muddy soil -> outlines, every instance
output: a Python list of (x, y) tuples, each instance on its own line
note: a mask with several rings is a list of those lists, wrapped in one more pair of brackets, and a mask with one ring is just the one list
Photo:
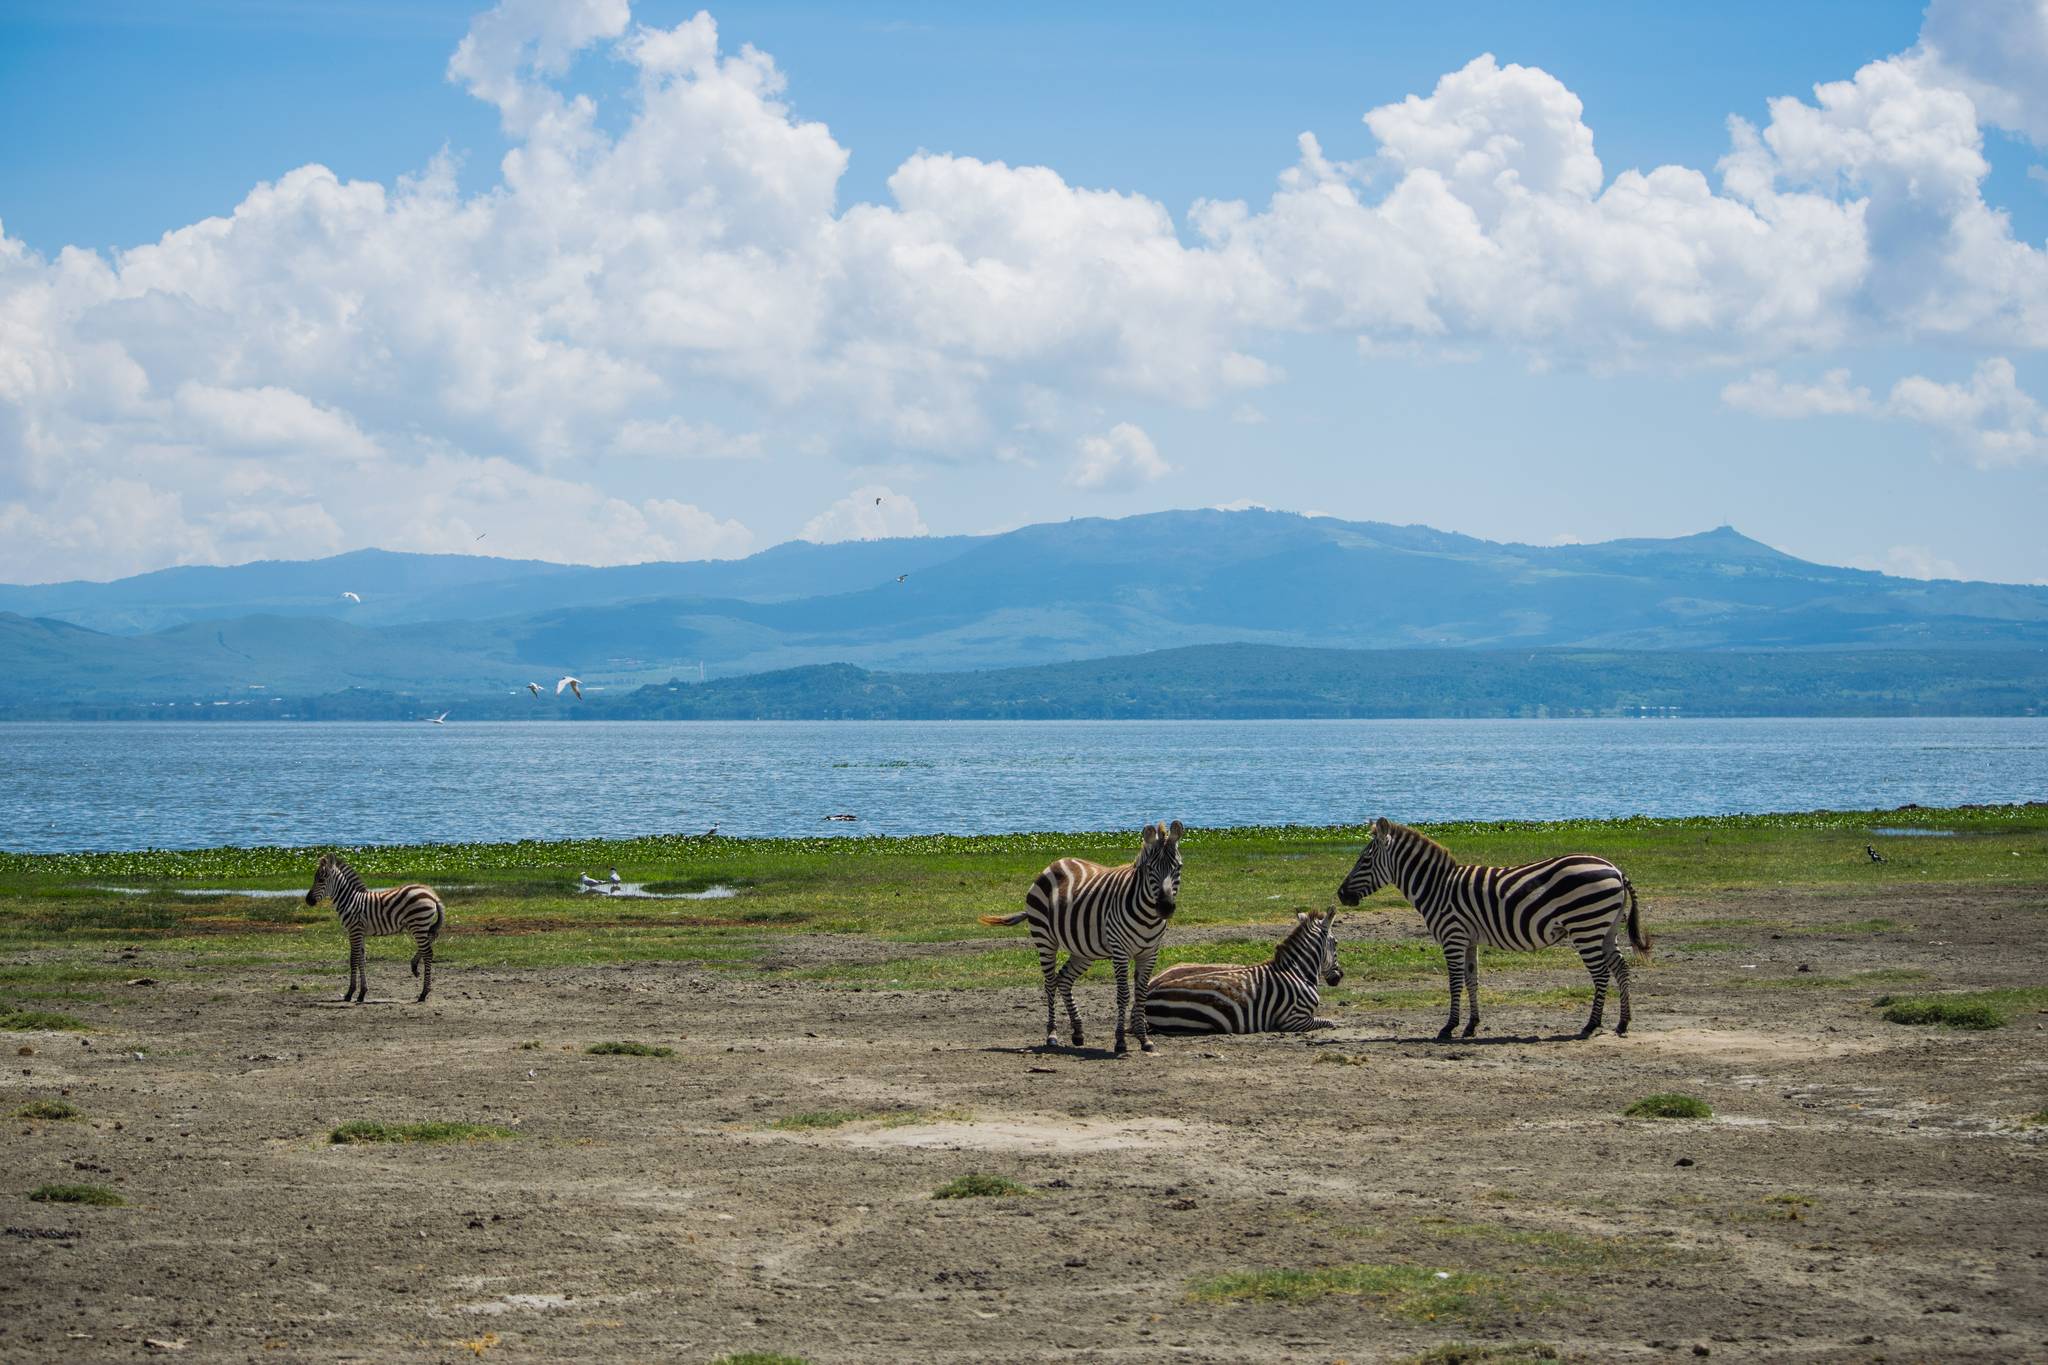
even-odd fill
[[(471, 970), (446, 952), (433, 1002), (334, 1006), (343, 982), (260, 968), (229, 979), (104, 988), (124, 1003), (89, 1035), (7, 1034), (0, 1114), (66, 1091), (83, 1118), (0, 1126), (0, 1359), (709, 1360), (733, 1351), (780, 1351), (814, 1360), (1397, 1360), (1446, 1342), (1542, 1342), (1585, 1360), (2048, 1360), (2048, 1130), (2021, 1122), (2048, 1101), (2048, 1013), (1984, 1034), (1886, 1025), (1870, 1002), (1886, 990), (2036, 985), (2048, 979), (2048, 901), (2038, 892), (1934, 891), (1887, 898), (1783, 891), (1659, 901), (1657, 966), (1639, 975), (1633, 1033), (1572, 1043), (1579, 1005), (1497, 1004), (1472, 1042), (1432, 1043), (1441, 1008), (1337, 1008), (1341, 1029), (1311, 1036), (1165, 1040), (1157, 1056), (1035, 1051), (1041, 1008), (1033, 992), (856, 991), (667, 965), (524, 971)], [(1189, 1286), (1228, 1273), (1357, 1265), (1415, 1267), (1473, 1291), (1455, 1303), (1344, 1293), (1300, 1303), (1196, 1298)], [(516, 1138), (453, 1145), (331, 1146), (328, 1131), (350, 1119), (475, 1121), (516, 1129)], [(1674, 1090), (1706, 1099), (1710, 1121), (1623, 1120), (1631, 1100)], [(792, 962), (902, 955), (901, 945), (813, 937), (786, 944)], [(1003, 1174), (1037, 1191), (1029, 1197), (933, 1200), (933, 1190), (966, 1173)], [(121, 1209), (28, 1202), (32, 1186), (83, 1180), (117, 1188)], [(1109, 1038), (1111, 987), (1095, 976), (1081, 990), (1092, 1042)], [(1566, 970), (1484, 975), (1487, 988), (1525, 990), (1581, 984)], [(628, 1038), (673, 1046), (672, 1059), (585, 1055), (588, 1042)], [(776, 1129), (772, 1121), (824, 1109), (882, 1116), (829, 1127)], [(106, 959), (140, 978), (186, 965), (146, 948)], [(1411, 937), (1413, 916), (1366, 914), (1347, 933)], [(387, 955), (372, 986), (387, 998), (411, 982)], [(1907, 986), (1854, 975), (1885, 970), (1926, 973)], [(1907, 926), (1883, 933), (1846, 924), (1876, 916)]]

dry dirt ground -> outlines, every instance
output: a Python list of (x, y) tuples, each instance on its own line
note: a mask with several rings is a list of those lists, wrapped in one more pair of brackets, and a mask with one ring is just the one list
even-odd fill
[[(2022, 1122), (2048, 1102), (2048, 1013), (1985, 1034), (1905, 1027), (1878, 1019), (1879, 972), (1926, 974), (1907, 989), (2036, 985), (2048, 976), (2040, 892), (1879, 896), (1777, 891), (1660, 902), (1658, 965), (1640, 976), (1635, 1032), (1570, 1043), (1579, 1005), (1499, 1004), (1474, 1043), (1433, 1044), (1440, 1006), (1338, 1008), (1340, 1030), (1311, 1036), (1165, 1041), (1156, 1057), (1034, 1052), (1039, 1003), (1010, 990), (857, 991), (670, 965), (484, 972), (446, 952), (434, 1001), (333, 1007), (342, 982), (267, 969), (205, 983), (124, 987), (119, 1025), (91, 1034), (9, 1034), (0, 1114), (63, 1091), (85, 1117), (0, 1128), (0, 1357), (7, 1359), (707, 1360), (741, 1350), (851, 1360), (1399, 1360), (1447, 1343), (1540, 1342), (1582, 1360), (2048, 1360), (2048, 1130)], [(1190, 1286), (1239, 1271), (1392, 1266), (1424, 1287), (1286, 1300), (1198, 1296)], [(499, 1123), (516, 1138), (449, 1145), (331, 1146), (333, 1126), (363, 1118)], [(129, 1202), (107, 1209), (27, 1202), (28, 1188), (60, 1180), (110, 1183)], [(904, 946), (819, 937), (787, 940), (789, 962), (902, 955)], [(1708, 1100), (1709, 1121), (1625, 1120), (1627, 1103), (1666, 1090)], [(1028, 1197), (933, 1200), (937, 1186), (978, 1171), (1031, 1186)], [(673, 1046), (673, 1058), (585, 1055), (588, 1042), (625, 1037)], [(1111, 987), (1097, 975), (1083, 984), (1084, 1018), (1106, 1039)], [(826, 1128), (778, 1129), (771, 1122), (824, 1109), (882, 1116)], [(1408, 938), (1420, 922), (1394, 913), (1360, 917), (1350, 934)], [(1485, 977), (1489, 989), (1577, 985), (1564, 970)], [(147, 950), (104, 957), (141, 976), (178, 965)], [(388, 956), (375, 962), (381, 995), (410, 982)]]

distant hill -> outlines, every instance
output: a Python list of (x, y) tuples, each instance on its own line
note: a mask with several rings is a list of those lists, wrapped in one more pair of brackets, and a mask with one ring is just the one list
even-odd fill
[(71, 714), (109, 718), (236, 719), (415, 719), (452, 707), (457, 720), (1033, 719), (1479, 718), (1593, 715), (1787, 716), (2048, 715), (2048, 650), (1723, 652), (1331, 650), (1236, 644), (1190, 647), (1119, 658), (958, 673), (881, 673), (845, 664), (809, 666), (700, 683), (682, 680), (599, 694), (574, 707), (534, 701), (527, 693), (462, 700), (444, 692), (409, 695), (360, 688), (272, 704), (261, 699), (162, 709), (136, 706), (86, 707)]
[(596, 568), (463, 556), (424, 556), (365, 551), (318, 561), (167, 570), (110, 583), (0, 588), (0, 707), (245, 700), (252, 694), (310, 696), (349, 687), (469, 701), (523, 694), (523, 684), (575, 673), (600, 695), (698, 672), (715, 679), (831, 662), (896, 673), (1000, 669), (1224, 643), (1340, 649), (1662, 651), (2029, 650), (2048, 645), (2048, 587), (1912, 580), (1803, 562), (1725, 528), (1689, 537), (1546, 548), (1497, 543), (1432, 530), (1257, 511), (1175, 511), (1116, 520), (1084, 518), (989, 536), (784, 545), (743, 560)]

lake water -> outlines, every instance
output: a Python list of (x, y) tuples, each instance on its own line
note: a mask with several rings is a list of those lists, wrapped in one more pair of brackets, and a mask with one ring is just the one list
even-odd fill
[(0, 847), (16, 851), (605, 837), (707, 830), (741, 836), (1134, 828), (1147, 819), (1178, 818), (1192, 825), (1353, 822), (1383, 814), (1405, 820), (1558, 818), (1864, 808), (2048, 799), (2048, 719), (1690, 720), (1521, 721), (887, 722), (301, 723), (0, 723)]

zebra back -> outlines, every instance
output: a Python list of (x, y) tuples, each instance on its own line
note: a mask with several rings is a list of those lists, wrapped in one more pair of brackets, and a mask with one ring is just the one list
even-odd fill
[(1182, 869), (1179, 843), (1184, 827), (1177, 821), (1145, 827), (1140, 854), (1130, 863), (1111, 868), (1079, 858), (1061, 858), (1044, 869), (1027, 892), (1025, 918), (1036, 939), (1095, 958), (1108, 956), (1113, 945), (1156, 945), (1176, 908)]

